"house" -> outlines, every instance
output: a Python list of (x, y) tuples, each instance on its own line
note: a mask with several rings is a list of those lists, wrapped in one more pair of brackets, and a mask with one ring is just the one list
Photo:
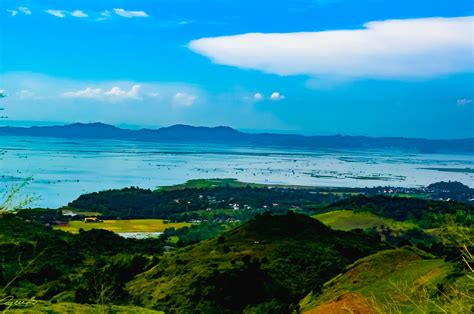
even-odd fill
[(101, 220), (96, 217), (86, 217), (83, 222), (86, 223), (99, 223), (104, 221), (102, 220)]

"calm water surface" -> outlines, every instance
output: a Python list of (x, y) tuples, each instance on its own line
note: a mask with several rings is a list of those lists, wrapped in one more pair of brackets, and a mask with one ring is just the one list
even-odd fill
[(443, 172), (421, 168), (474, 168), (474, 156), (454, 154), (415, 154), (397, 151), (320, 150), (316, 151), (269, 148), (238, 147), (225, 145), (152, 143), (109, 140), (77, 140), (48, 138), (0, 137), (0, 189), (8, 189), (30, 177), (33, 181), (22, 190), (23, 196), (36, 196), (35, 206), (59, 207), (65, 205), (84, 193), (107, 189), (134, 186), (150, 188), (181, 183), (189, 179), (204, 178), (236, 178), (242, 181), (259, 183), (356, 187), (389, 185), (410, 187), (424, 185), (443, 180), (456, 180), (474, 186), (474, 173), (464, 172)]

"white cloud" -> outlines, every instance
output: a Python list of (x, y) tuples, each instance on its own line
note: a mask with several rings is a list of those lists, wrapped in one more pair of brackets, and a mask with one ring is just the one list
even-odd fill
[(363, 29), (291, 33), (253, 33), (231, 36), (204, 38), (189, 42), (190, 49), (211, 59), (214, 63), (261, 71), (281, 75), (307, 75), (313, 77), (330, 77), (351, 79), (370, 78), (401, 79), (431, 77), (454, 73), (469, 72), (473, 70), (472, 51), (472, 40), (474, 17), (461, 17), (457, 18), (431, 18), (379, 21), (366, 23)]
[(26, 7), (21, 6), (17, 8), (19, 9), (18, 10), (24, 14), (26, 15), (30, 15), (32, 14), (31, 10), (30, 10)]
[(197, 99), (197, 95), (196, 97), (195, 95), (183, 92), (179, 92), (175, 94), (173, 98), (173, 104), (179, 106), (184, 106), (189, 107), (193, 105)]
[(195, 21), (189, 20), (184, 20), (177, 23), (180, 25), (187, 25), (195, 23)]
[(129, 91), (123, 90), (119, 87), (114, 87), (109, 91), (105, 92), (104, 95), (108, 96), (126, 98), (134, 98), (138, 99), (139, 97), (141, 86), (139, 85), (133, 85)]
[(121, 8), (114, 8), (113, 11), (118, 15), (126, 18), (143, 17), (148, 17), (148, 15), (146, 12), (142, 11), (128, 11)]
[(135, 99), (140, 99), (140, 85), (133, 85), (130, 90), (125, 90), (117, 86), (112, 87), (110, 90), (104, 90), (100, 88), (94, 88), (88, 87), (84, 89), (75, 91), (68, 91), (63, 93), (63, 96), (67, 98), (85, 98), (103, 100), (112, 100)]
[(285, 95), (284, 97), (281, 93), (277, 92), (273, 92), (270, 97), (270, 100), (277, 101), (285, 99)]
[(45, 11), (47, 13), (59, 18), (64, 18), (65, 16), (64, 12), (61, 10), (53, 10), (49, 9)]
[(95, 20), (101, 21), (109, 19), (110, 15), (111, 17), (111, 12), (109, 10), (105, 10), (100, 13), (100, 17), (99, 17)]
[(66, 97), (71, 98), (100, 98), (103, 94), (104, 93), (102, 89), (98, 88), (92, 88), (88, 87), (82, 90), (65, 92), (62, 94)]
[(253, 100), (260, 101), (263, 99), (263, 95), (261, 93), (257, 92), (258, 93), (255, 93), (253, 97), (255, 99)]
[(21, 6), (16, 9), (18, 10), (14, 10), (8, 9), (5, 11), (9, 12), (12, 17), (16, 16), (19, 14), (17, 13), (22, 13), (26, 15), (30, 15), (32, 14), (31, 10), (30, 10), (26, 7)]
[(463, 106), (466, 105), (471, 104), (473, 103), (473, 99), (468, 99), (464, 98), (462, 99), (458, 99), (457, 101), (457, 105)]
[(28, 99), (32, 99), (37, 98), (34, 96), (36, 96), (34, 92), (31, 91), (26, 89), (23, 89), (15, 93), (15, 95), (18, 99), (23, 100)]
[(81, 10), (76, 10), (72, 12), (71, 11), (70, 15), (76, 17), (80, 18), (84, 18), (88, 17), (88, 14), (87, 14)]

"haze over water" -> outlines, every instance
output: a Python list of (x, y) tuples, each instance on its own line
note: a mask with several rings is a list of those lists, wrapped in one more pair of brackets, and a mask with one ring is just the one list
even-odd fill
[[(474, 180), (474, 161), (471, 155), (449, 154), (417, 154), (398, 151), (312, 150), (294, 150), (278, 148), (260, 148), (205, 144), (181, 144), (138, 142), (110, 140), (78, 140), (49, 138), (1, 137), (0, 150), (1, 188), (9, 188), (31, 177), (31, 183), (22, 190), (23, 195), (38, 197), (32, 206), (59, 207), (65, 205), (82, 194), (107, 189), (134, 186), (153, 189), (159, 186), (182, 183), (190, 179), (207, 178), (234, 178), (247, 182), (277, 184), (350, 187), (395, 186), (423, 186), (439, 181), (455, 180), (473, 186)], [(444, 168), (469, 169), (461, 172), (448, 172), (422, 168)]]

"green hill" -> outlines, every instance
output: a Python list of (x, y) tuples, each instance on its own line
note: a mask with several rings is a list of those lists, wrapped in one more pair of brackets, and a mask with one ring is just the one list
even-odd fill
[(212, 313), (241, 312), (245, 309), (260, 312), (285, 312), (308, 292), (308, 287), (320, 287), (322, 283), (331, 278), (357, 259), (366, 256), (382, 247), (376, 240), (361, 233), (334, 231), (318, 221), (307, 216), (290, 213), (282, 216), (265, 215), (256, 217), (247, 223), (227, 232), (220, 236), (177, 251), (164, 256), (158, 265), (138, 276), (126, 286), (127, 291), (137, 303), (148, 308), (161, 309), (173, 312), (194, 311)]
[(371, 196), (358, 195), (335, 202), (325, 208), (326, 211), (343, 210), (351, 210), (355, 212), (368, 212), (378, 216), (392, 219), (398, 221), (409, 221), (417, 224), (422, 228), (436, 228), (444, 226), (447, 221), (463, 226), (470, 227), (474, 225), (472, 214), (474, 206), (470, 204), (448, 201), (436, 201), (423, 199), (413, 198), (395, 197), (379, 195)]
[(406, 247), (398, 249), (383, 251), (361, 259), (351, 265), (341, 274), (325, 283), (321, 293), (313, 292), (307, 295), (300, 303), (302, 313), (343, 313), (341, 309), (345, 308), (348, 313), (412, 313), (416, 312), (425, 313), (442, 313), (442, 308), (447, 313), (468, 313), (470, 309), (469, 294), (469, 283), (472, 290), (472, 280), (470, 281), (463, 271), (459, 269), (459, 264), (449, 263), (416, 249)]
[(347, 231), (359, 228), (361, 229), (365, 229), (373, 227), (377, 227), (383, 225), (394, 230), (403, 229), (408, 229), (418, 227), (414, 224), (409, 222), (401, 222), (388, 218), (381, 217), (368, 212), (355, 212), (348, 210), (337, 210), (312, 216), (314, 218), (329, 226), (334, 229)]

